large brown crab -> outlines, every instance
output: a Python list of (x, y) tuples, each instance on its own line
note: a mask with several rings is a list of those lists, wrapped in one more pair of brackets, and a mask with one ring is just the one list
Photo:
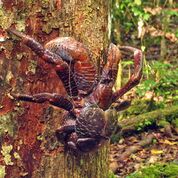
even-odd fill
[(109, 139), (117, 124), (117, 119), (116, 115), (117, 111), (121, 110), (123, 106), (127, 106), (127, 102), (118, 103), (118, 99), (128, 91), (139, 83), (142, 73), (142, 53), (140, 50), (127, 46), (120, 46), (119, 48), (122, 49), (131, 50), (134, 54), (134, 70), (128, 82), (120, 89), (114, 92), (112, 90), (116, 77), (118, 69), (118, 64), (121, 58), (120, 51), (116, 45), (111, 43), (108, 50), (107, 58), (107, 62), (102, 71), (101, 75), (97, 76), (95, 67), (91, 62), (89, 50), (81, 43), (70, 37), (59, 37), (47, 43), (44, 47), (32, 38), (14, 29), (8, 29), (8, 32), (12, 33), (21, 38), (22, 42), (26, 45), (41, 58), (48, 63), (54, 66), (54, 69), (62, 82), (66, 90), (68, 95), (67, 97), (56, 93), (41, 93), (33, 95), (19, 94), (11, 94), (18, 100), (22, 100), (37, 103), (49, 102), (51, 104), (67, 111), (64, 117), (64, 124), (56, 131), (56, 135), (59, 141), (63, 143), (69, 149), (79, 152), (89, 152), (96, 149), (107, 139)]

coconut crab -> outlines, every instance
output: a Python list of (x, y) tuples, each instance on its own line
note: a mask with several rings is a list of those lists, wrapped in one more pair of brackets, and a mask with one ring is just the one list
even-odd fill
[[(34, 39), (14, 29), (8, 29), (8, 32), (20, 37), (23, 44), (27, 45), (32, 51), (46, 62), (52, 65), (63, 84), (68, 96), (64, 96), (57, 93), (41, 93), (32, 95), (22, 94), (16, 94), (12, 93), (12, 95), (15, 99), (20, 100), (37, 103), (49, 102), (49, 104), (59, 107), (67, 111), (64, 117), (64, 123), (60, 128), (56, 130), (56, 135), (59, 141), (63, 143), (66, 147), (68, 149), (79, 152), (86, 153), (95, 150), (102, 145), (103, 142), (109, 139), (117, 124), (117, 112), (130, 104), (126, 101), (119, 103), (118, 99), (139, 83), (142, 75), (142, 54), (141, 50), (128, 46), (122, 46), (118, 47), (111, 43), (109, 46), (107, 56), (107, 62), (102, 71), (100, 77), (98, 77), (95, 67), (91, 62), (89, 50), (81, 43), (70, 37), (59, 37), (47, 43), (44, 47)], [(115, 82), (118, 68), (118, 64), (121, 58), (120, 52), (119, 48), (132, 51), (134, 54), (134, 71), (127, 83), (120, 89), (114, 92), (112, 89)]]

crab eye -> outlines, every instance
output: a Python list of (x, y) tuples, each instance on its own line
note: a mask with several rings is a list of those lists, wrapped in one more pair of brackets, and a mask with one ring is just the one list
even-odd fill
[(101, 80), (101, 84), (110, 84), (108, 83), (112, 82), (112, 80), (108, 78), (109, 79), (105, 79)]
[(101, 84), (109, 84), (109, 83), (114, 81), (114, 72), (111, 70), (110, 70), (106, 72), (105, 71), (100, 81)]

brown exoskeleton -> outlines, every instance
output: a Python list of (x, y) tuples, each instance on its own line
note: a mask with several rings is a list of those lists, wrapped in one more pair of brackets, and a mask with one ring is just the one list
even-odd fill
[(100, 77), (98, 78), (95, 67), (91, 62), (89, 51), (83, 44), (70, 37), (59, 37), (47, 43), (44, 47), (32, 38), (20, 32), (13, 29), (9, 29), (8, 32), (12, 33), (21, 38), (22, 43), (26, 45), (36, 54), (46, 62), (54, 66), (54, 69), (62, 82), (66, 90), (69, 97), (66, 97), (57, 93), (41, 93), (33, 95), (19, 94), (11, 94), (18, 100), (27, 101), (37, 103), (49, 102), (51, 104), (67, 111), (67, 112), (64, 118), (64, 124), (56, 131), (56, 135), (59, 141), (65, 144), (66, 148), (81, 152), (89, 152), (98, 148), (105, 140), (109, 139), (117, 124), (117, 119), (116, 115), (118, 110), (122, 109), (122, 107), (127, 105), (127, 101), (120, 104), (113, 105), (113, 103), (117, 103), (118, 99), (128, 91), (139, 83), (142, 75), (142, 54), (141, 50), (127, 46), (120, 46), (119, 48), (129, 50), (134, 53), (134, 71), (129, 80), (122, 88), (114, 92), (112, 89), (115, 82), (118, 69), (118, 64), (121, 58), (120, 51), (116, 45), (111, 43), (108, 50), (107, 58), (107, 62), (103, 69)]

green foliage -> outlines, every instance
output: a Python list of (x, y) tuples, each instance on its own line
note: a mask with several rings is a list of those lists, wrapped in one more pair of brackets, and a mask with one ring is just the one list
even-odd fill
[(121, 37), (121, 38), (125, 39), (124, 34), (127, 34), (134, 31), (137, 31), (138, 22), (141, 20), (145, 22), (149, 20), (150, 16), (150, 14), (144, 11), (143, 4), (141, 0), (124, 0), (126, 1), (113, 0), (113, 10), (112, 12), (113, 16), (113, 20), (119, 20), (119, 23), (121, 27), (120, 30), (125, 32), (124, 33)]
[(178, 128), (178, 118), (174, 118), (176, 119), (172, 120), (172, 124), (173, 124), (175, 128)]
[(155, 109), (160, 108), (160, 105), (156, 105), (158, 104), (153, 101), (147, 100), (141, 99), (143, 100), (137, 99), (136, 99), (132, 101), (132, 104), (127, 110), (123, 111), (124, 118), (125, 117), (133, 115), (135, 116), (136, 115), (142, 114), (148, 112), (149, 112)]
[(134, 64), (133, 61), (129, 60), (127, 61), (122, 61), (122, 64), (123, 68), (126, 67), (130, 66)]
[(109, 173), (108, 178), (116, 178), (116, 177), (112, 171), (109, 171)]
[(167, 64), (157, 61), (153, 61), (147, 69), (149, 74), (150, 74), (149, 79), (147, 79), (143, 80), (141, 84), (137, 89), (137, 91), (136, 91), (139, 96), (143, 96), (145, 95), (147, 91), (155, 91), (153, 92), (157, 95), (155, 96), (162, 96), (165, 98), (167, 98), (169, 96), (176, 97), (176, 95), (178, 87), (178, 68), (176, 68), (172, 65), (171, 64)]
[[(125, 44), (127, 43), (137, 45), (141, 43), (147, 50), (149, 46), (154, 45), (152, 44), (160, 45), (160, 39), (161, 39), (160, 35), (154, 35), (160, 32), (164, 33), (165, 32), (169, 32), (177, 37), (178, 37), (178, 34), (175, 21), (177, 21), (178, 13), (176, 10), (176, 5), (177, 5), (176, 1), (162, 1), (132, 0), (113, 0), (112, 14), (113, 26), (112, 31), (112, 35), (113, 40), (120, 43), (121, 41)], [(151, 27), (156, 28), (151, 33), (146, 31)], [(138, 39), (138, 30), (139, 32), (139, 39)], [(118, 33), (120, 38), (118, 40)], [(166, 27), (166, 23), (168, 23), (167, 25)]]
[(178, 12), (176, 11), (174, 11), (170, 9), (166, 9), (165, 11), (164, 9), (164, 13), (167, 15), (174, 16), (178, 16)]
[(147, 127), (153, 124), (154, 123), (147, 119), (145, 120), (143, 121), (145, 122), (141, 122), (135, 127), (137, 127), (136, 130), (139, 131), (146, 129), (144, 128)]
[(147, 167), (143, 168), (140, 170), (127, 176), (126, 178), (161, 178), (165, 177), (170, 178), (177, 178), (178, 176), (178, 164), (174, 163), (166, 163), (160, 164), (156, 163), (158, 164), (151, 165)]
[(176, 37), (178, 37), (178, 30), (176, 30)]
[(120, 133), (121, 132), (116, 132), (118, 133), (113, 134), (110, 139), (110, 143), (113, 144), (114, 143), (118, 143), (119, 141), (122, 137)]

